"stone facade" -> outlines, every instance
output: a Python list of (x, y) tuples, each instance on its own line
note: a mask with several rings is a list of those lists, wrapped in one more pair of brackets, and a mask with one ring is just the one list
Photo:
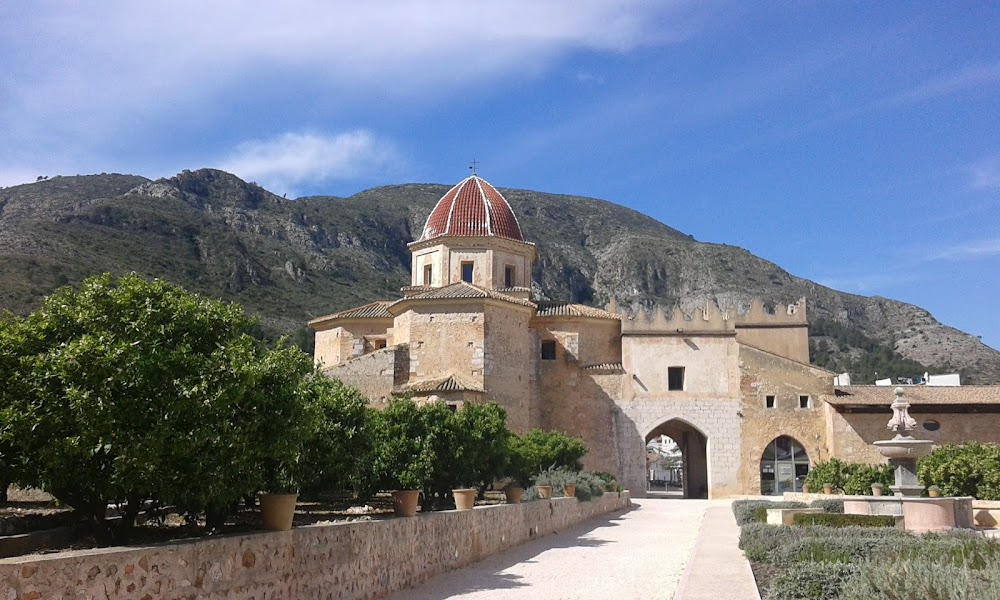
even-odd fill
[(452, 511), (374, 521), (305, 526), (287, 531), (223, 537), (145, 547), (109, 548), (0, 559), (0, 599), (43, 600), (58, 598), (138, 600), (252, 600), (303, 600), (333, 598), (349, 600), (381, 597), (416, 585), (441, 572), (459, 568), (538, 537), (566, 529), (589, 518), (626, 508), (630, 501), (627, 493), (608, 493), (587, 503), (568, 498), (519, 504), (478, 507), (470, 511)]
[[(562, 431), (582, 438), (590, 450), (584, 461), (589, 469), (612, 472), (635, 494), (644, 494), (647, 478), (646, 443), (665, 434), (681, 446), (686, 497), (716, 497), (761, 493), (765, 455), (775, 462), (792, 447), (801, 462), (811, 464), (834, 456), (853, 461), (882, 462), (869, 443), (885, 437), (891, 399), (833, 387), (834, 374), (809, 365), (806, 300), (771, 307), (759, 302), (721, 308), (710, 302), (688, 313), (679, 310), (627, 313), (612, 306), (602, 309), (563, 302), (532, 301), (530, 290), (534, 245), (521, 239), (516, 219), (505, 200), (487, 183), (474, 176), (452, 189), (435, 208), (420, 239), (411, 244), (413, 274), (401, 300), (374, 303), (311, 321), (316, 334), (316, 360), (331, 375), (360, 388), (377, 406), (391, 396), (406, 393), (459, 406), (467, 402), (496, 401), (507, 410), (509, 426), (518, 434), (536, 427)], [(926, 418), (949, 424), (927, 436), (936, 441), (1000, 441), (1000, 433), (970, 412), (1000, 408), (1000, 389), (992, 393), (960, 392), (942, 401), (932, 395), (923, 400)], [(794, 460), (773, 470), (776, 476), (794, 470), (783, 491), (796, 491), (804, 474)], [(938, 401), (952, 406), (946, 415), (933, 407)]]

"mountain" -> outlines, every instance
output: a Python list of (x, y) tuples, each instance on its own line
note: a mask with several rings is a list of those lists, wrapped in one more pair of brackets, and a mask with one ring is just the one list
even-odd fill
[[(266, 334), (290, 333), (303, 345), (310, 343), (303, 323), (311, 318), (378, 299), (398, 298), (399, 288), (409, 282), (409, 255), (405, 244), (417, 237), (429, 212), (448, 186), (420, 183), (376, 188), (345, 198), (319, 196), (288, 200), (222, 171), (204, 169), (154, 181), (139, 176), (110, 174), (60, 177), (0, 190), (0, 308), (26, 314), (56, 287), (105, 271), (160, 277), (207, 295), (241, 303), (261, 317), (261, 331)], [(814, 363), (838, 372), (849, 369), (857, 382), (869, 382), (877, 370), (881, 376), (914, 376), (925, 371), (961, 370), (965, 384), (1000, 382), (1000, 354), (974, 337), (937, 322), (927, 310), (890, 299), (846, 294), (789, 274), (776, 265), (731, 245), (704, 243), (633, 210), (603, 200), (501, 188), (519, 218), (525, 236), (539, 247), (533, 276), (540, 291), (548, 297), (604, 306), (613, 296), (620, 305), (637, 311), (657, 304), (691, 310), (712, 299), (722, 306), (737, 306), (757, 296), (770, 303), (784, 303), (807, 297)]]

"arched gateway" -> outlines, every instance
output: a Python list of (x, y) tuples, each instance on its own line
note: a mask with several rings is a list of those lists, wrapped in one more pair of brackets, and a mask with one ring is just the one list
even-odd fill
[(658, 426), (646, 435), (646, 444), (662, 436), (667, 436), (675, 442), (681, 453), (681, 462), (680, 469), (683, 494), (683, 498), (707, 498), (709, 486), (708, 473), (708, 438), (694, 426), (680, 419), (671, 419)]

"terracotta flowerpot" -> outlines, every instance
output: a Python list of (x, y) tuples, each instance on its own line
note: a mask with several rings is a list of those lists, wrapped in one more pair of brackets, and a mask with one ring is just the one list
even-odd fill
[(263, 529), (271, 531), (286, 531), (291, 529), (293, 521), (298, 494), (259, 494), (259, 500)]
[(574, 484), (566, 484), (563, 486), (564, 496), (567, 497), (575, 497), (576, 485)]
[(928, 496), (933, 498), (940, 497), (940, 490), (934, 489), (929, 489), (928, 492)]
[(536, 486), (538, 493), (539, 499), (550, 499), (552, 496), (552, 485), (538, 485)]
[(475, 501), (478, 490), (470, 488), (464, 488), (462, 489), (454, 489), (453, 493), (457, 510), (461, 511), (466, 510), (472, 510), (475, 504)]
[(412, 517), (416, 516), (418, 501), (419, 491), (415, 490), (401, 490), (392, 492), (394, 515), (404, 517)]
[(810, 493), (810, 487), (807, 485), (803, 485), (802, 488), (802, 493), (806, 493), (806, 494)]
[(823, 488), (823, 493), (829, 495), (833, 493), (831, 485), (824, 485)]
[(507, 504), (520, 504), (522, 500), (522, 497), (524, 489), (521, 487), (508, 487), (504, 489)]
[(883, 496), (882, 495), (882, 487), (880, 486), (872, 486), (871, 491), (872, 489), (872, 496), (877, 497)]

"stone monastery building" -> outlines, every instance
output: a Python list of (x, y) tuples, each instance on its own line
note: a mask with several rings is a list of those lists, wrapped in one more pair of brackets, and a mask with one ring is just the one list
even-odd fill
[[(519, 434), (533, 428), (559, 430), (582, 438), (590, 450), (584, 461), (587, 469), (612, 472), (639, 497), (646, 492), (647, 442), (666, 434), (681, 447), (685, 497), (719, 497), (799, 490), (810, 464), (832, 458), (876, 463), (882, 460), (869, 444), (885, 438), (892, 387), (834, 386), (834, 374), (809, 364), (805, 300), (768, 310), (757, 301), (739, 310), (719, 310), (713, 303), (690, 315), (662, 312), (632, 315), (572, 303), (532, 300), (530, 284), (536, 245), (524, 239), (517, 219), (503, 195), (475, 174), (450, 189), (430, 213), (420, 238), (410, 244), (412, 279), (399, 300), (376, 302), (309, 321), (315, 333), (315, 359), (328, 375), (360, 389), (376, 407), (402, 393), (459, 406), (467, 402), (495, 401), (507, 409), (509, 427)], [(1000, 413), (1000, 386), (955, 388), (912, 387), (906, 397), (927, 438), (940, 442), (995, 439), (997, 428), (971, 412)]]

